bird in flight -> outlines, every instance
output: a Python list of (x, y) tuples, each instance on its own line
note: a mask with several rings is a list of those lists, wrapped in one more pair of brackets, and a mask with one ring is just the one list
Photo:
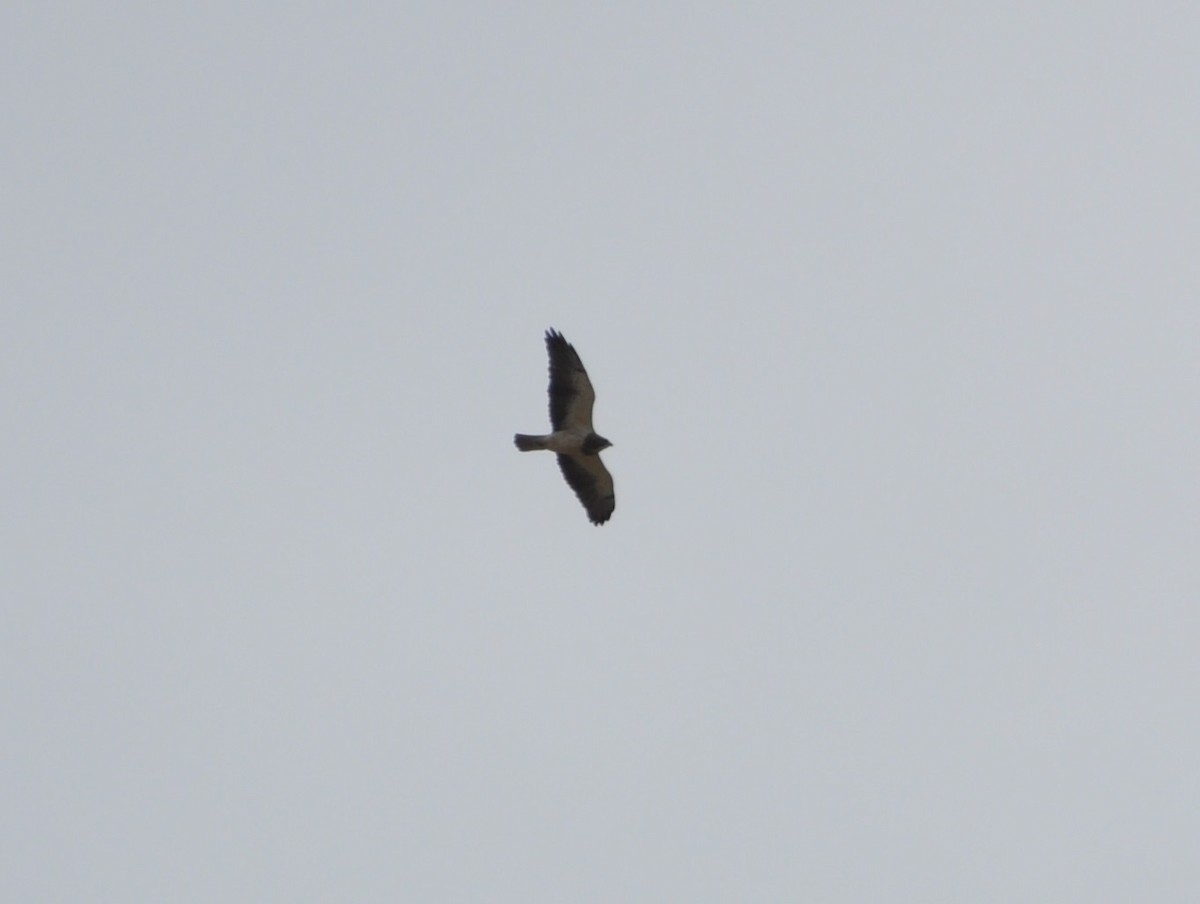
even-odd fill
[(557, 331), (550, 329), (544, 334), (549, 358), (549, 412), (553, 432), (543, 435), (515, 434), (515, 446), (521, 451), (548, 450), (556, 453), (559, 466), (565, 478), (583, 505), (592, 523), (599, 526), (609, 520), (615, 508), (614, 481), (599, 456), (600, 451), (612, 445), (610, 441), (595, 433), (592, 424), (592, 413), (595, 394), (587, 373), (575, 348)]

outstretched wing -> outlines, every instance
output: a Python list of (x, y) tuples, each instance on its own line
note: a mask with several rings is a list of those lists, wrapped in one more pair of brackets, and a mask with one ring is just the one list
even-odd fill
[(592, 523), (597, 525), (602, 524), (610, 518), (615, 508), (615, 499), (613, 479), (598, 455), (576, 455), (560, 454), (556, 457), (565, 478), (585, 508)]
[(545, 339), (549, 357), (549, 409), (552, 428), (556, 431), (565, 429), (592, 431), (592, 415), (595, 393), (579, 355), (561, 334), (552, 329), (547, 331)]

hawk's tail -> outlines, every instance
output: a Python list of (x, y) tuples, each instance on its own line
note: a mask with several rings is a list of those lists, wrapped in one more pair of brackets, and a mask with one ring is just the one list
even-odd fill
[(540, 450), (545, 448), (544, 440), (542, 437), (522, 434), (516, 434), (514, 437), (514, 442), (517, 448), (521, 451), (527, 451)]

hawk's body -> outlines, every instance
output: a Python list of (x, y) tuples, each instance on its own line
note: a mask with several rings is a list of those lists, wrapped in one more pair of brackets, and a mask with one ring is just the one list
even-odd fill
[(549, 404), (552, 433), (543, 435), (515, 435), (515, 444), (520, 451), (547, 450), (557, 453), (559, 465), (565, 478), (587, 511), (590, 520), (597, 525), (607, 522), (616, 507), (612, 477), (597, 454), (612, 444), (594, 432), (592, 425), (592, 412), (595, 394), (579, 355), (561, 334), (552, 329), (546, 332), (546, 343), (550, 361)]

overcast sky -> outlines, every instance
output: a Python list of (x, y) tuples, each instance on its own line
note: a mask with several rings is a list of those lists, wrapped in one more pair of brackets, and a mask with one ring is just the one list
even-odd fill
[[(1200, 11), (1167, 2), (848, 3), (9, 4), (0, 15), (1, 412), (0, 899), (17, 902), (914, 902), (1195, 902), (1200, 891), (1200, 302)], [(511, 434), (547, 429), (544, 329), (562, 329), (590, 370), (618, 502), (611, 522), (591, 526), (548, 453), (518, 454)]]

